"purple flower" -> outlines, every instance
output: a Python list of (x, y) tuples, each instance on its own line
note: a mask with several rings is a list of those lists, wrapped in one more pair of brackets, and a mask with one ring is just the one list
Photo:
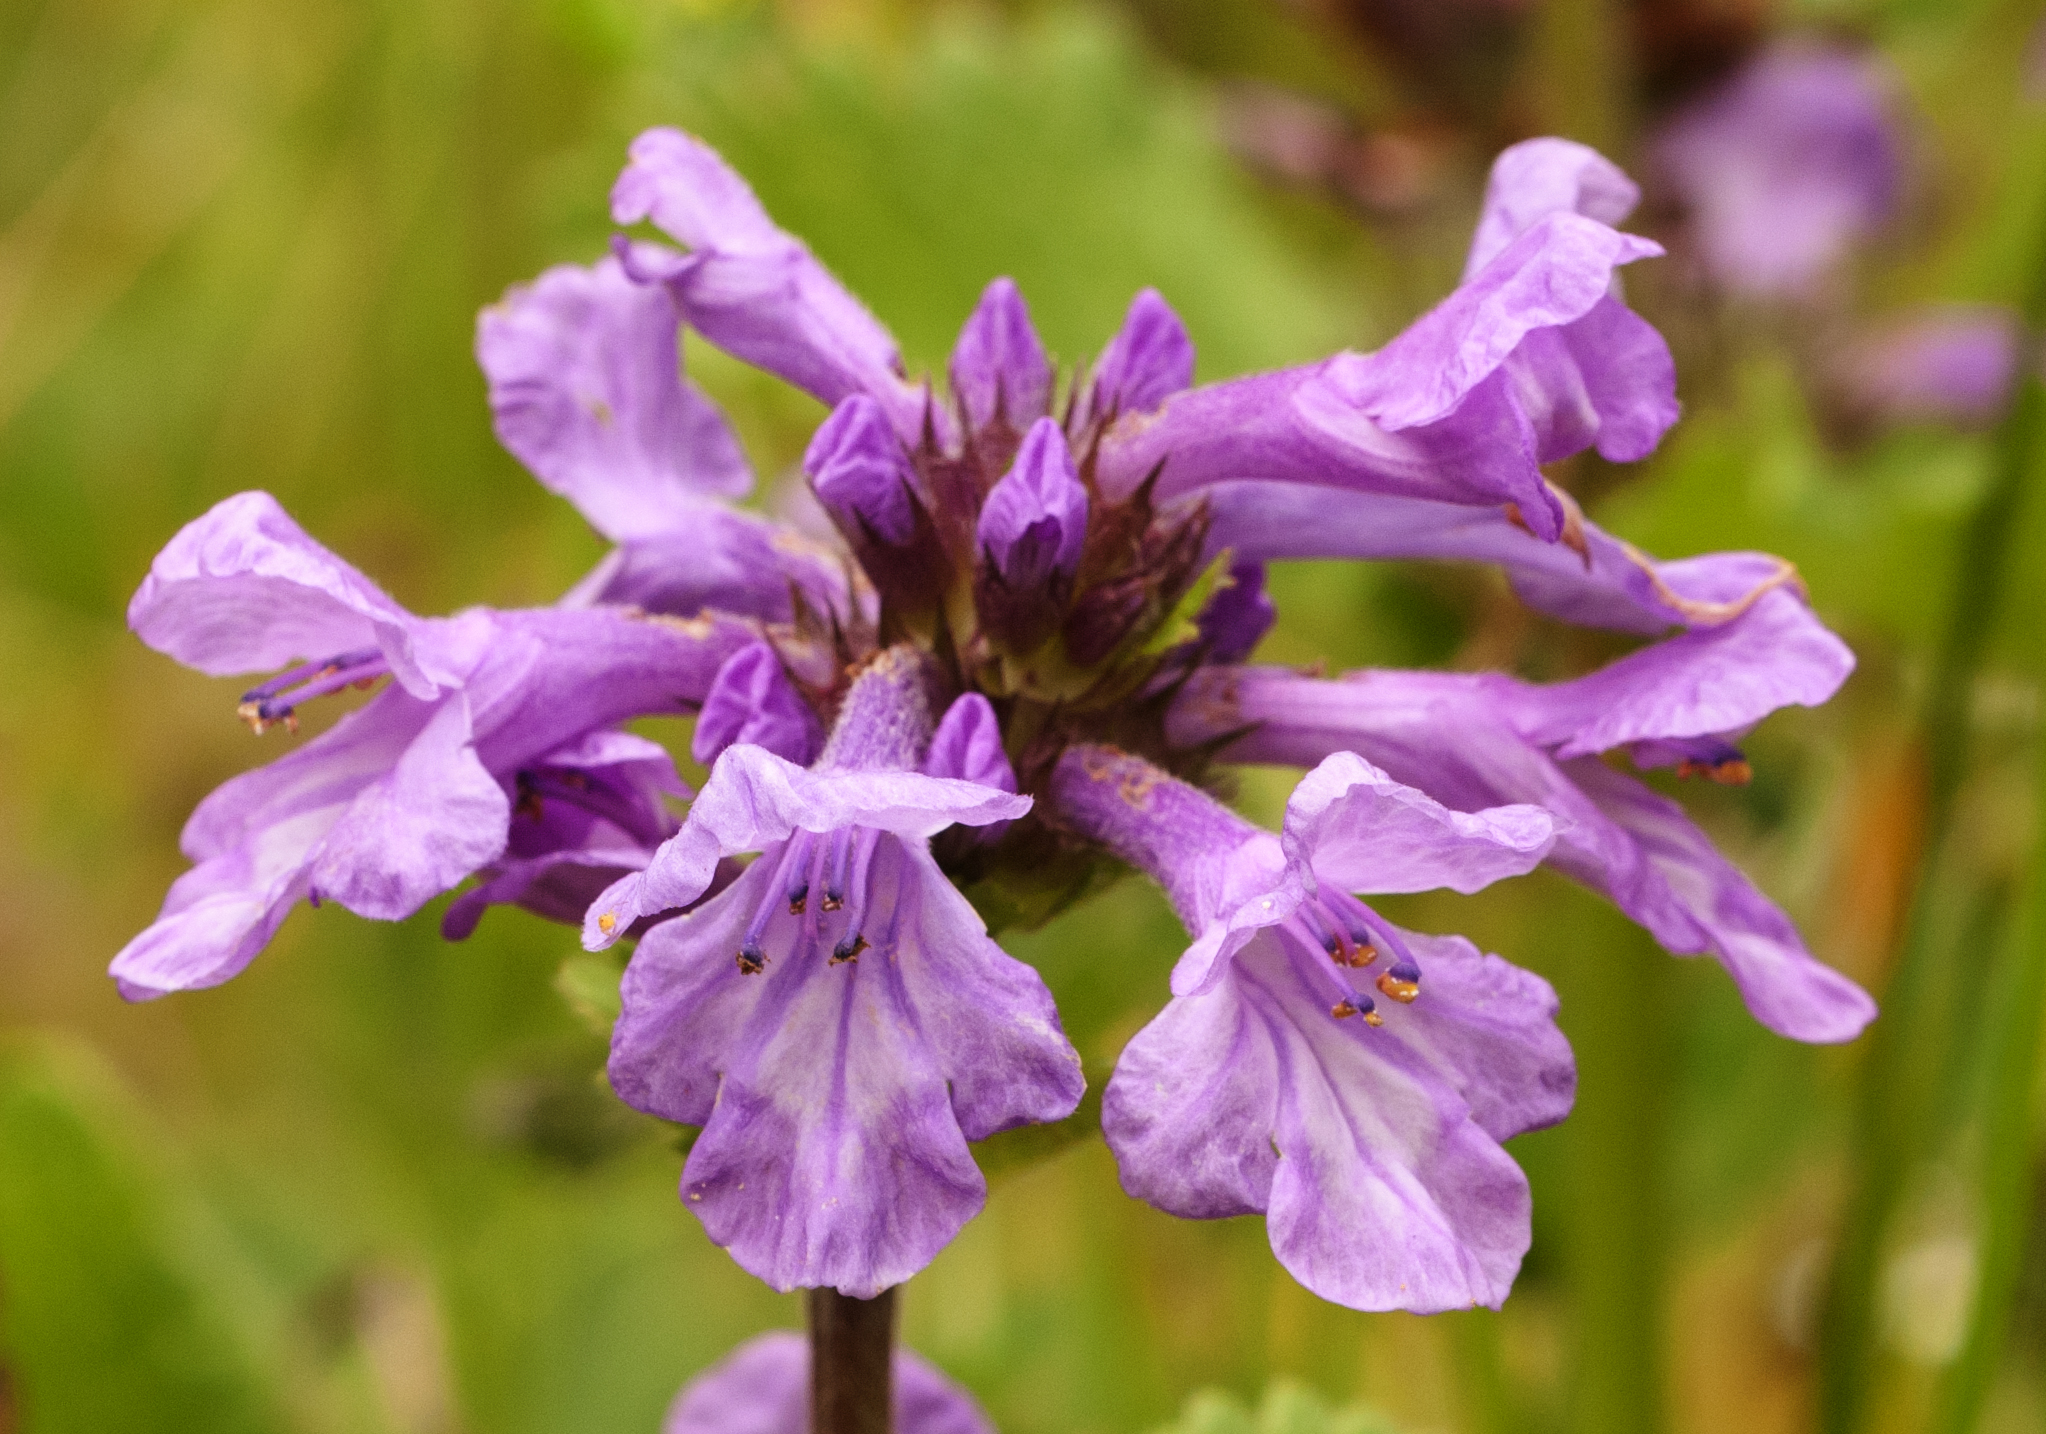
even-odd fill
[(1802, 605), (1779, 591), (1734, 628), (1683, 634), (1573, 682), (1540, 687), (1495, 674), (1364, 672), (1329, 682), (1270, 668), (1208, 669), (1189, 683), (1171, 727), (1187, 743), (1240, 733), (1222, 759), (1308, 767), (1335, 752), (1354, 752), (1455, 809), (1476, 812), (1508, 801), (1534, 804), (1554, 814), (1559, 833), (1549, 864), (1602, 893), (1677, 954), (1711, 953), (1725, 966), (1757, 1020), (1785, 1036), (1818, 1043), (1852, 1040), (1874, 1015), (1874, 1005), (1857, 986), (1811, 957), (1790, 921), (1720, 854), (1677, 805), (1602, 763), (1596, 753), (1628, 745), (1641, 765), (1681, 764), (1711, 776), (1745, 778), (1745, 761), (1727, 739), (1780, 704), (1822, 702), (1847, 672), (1843, 649), (1826, 675), (1825, 655), (1786, 653), (1783, 667), (1771, 670), (1775, 643), (1808, 640), (1806, 624), (1777, 622)]
[(508, 854), (517, 802), (575, 806), (647, 841), (657, 835), (651, 814), (613, 803), (601, 777), (583, 795), (567, 779), (615, 766), (624, 749), (583, 744), (628, 716), (692, 710), (725, 656), (748, 638), (743, 626), (720, 619), (683, 623), (604, 609), (464, 613), (449, 619), (417, 619), (311, 539), (264, 493), (230, 497), (182, 531), (160, 554), (129, 608), (129, 623), (148, 644), (214, 676), (275, 668), (314, 655), (245, 694), (242, 713), (256, 729), (295, 722), (295, 707), (319, 695), (391, 676), (393, 685), (319, 737), (268, 766), (230, 780), (200, 804), (185, 828), (181, 845), (195, 867), (174, 884), (159, 919), (117, 955), (110, 970), (131, 999), (220, 983), (247, 966), (298, 900), (332, 900), (362, 916), (395, 920)]
[[(1275, 1255), (1311, 1291), (1353, 1308), (1431, 1311), (1502, 1303), (1529, 1243), (1527, 1181), (1498, 1142), (1562, 1118), (1574, 1097), (1574, 1069), (1547, 984), (1453, 937), (1426, 937), (1394, 927), (1352, 892), (1477, 888), (1535, 866), (1557, 839), (1550, 816), (1532, 805), (1454, 813), (1346, 752), (1327, 759), (1298, 786), (1276, 838), (1145, 762), (1110, 749), (1077, 747), (1061, 758), (1052, 786), (1061, 819), (1155, 877), (1197, 938), (1172, 973), (1173, 1000), (1125, 1049), (1104, 1097), (1103, 1126), (1129, 1193), (1190, 1219), (1265, 1212)], [(1384, 1007), (1354, 984), (1373, 967)]]
[(1561, 140), (1534, 140), (1507, 150), (1497, 162), (1463, 284), (1447, 300), (1374, 355), (1341, 354), (1318, 365), (1214, 385), (1172, 397), (1156, 412), (1127, 413), (1103, 435), (1096, 474), (1104, 492), (1120, 496), (1154, 474), (1159, 498), (1189, 495), (1227, 481), (1293, 482), (1393, 498), (1515, 509), (1534, 532), (1551, 541), (1563, 533), (1565, 509), (1539, 467), (1591, 446), (1617, 462), (1645, 457), (1676, 416), (1673, 363), (1659, 335), (1614, 296), (1617, 267), (1662, 252), (1655, 244), (1611, 229), (1637, 198), (1632, 182), (1591, 150)]
[[(1050, 995), (1032, 970), (1006, 956), (931, 857), (926, 839), (954, 822), (972, 826), (1024, 816), (1031, 800), (962, 776), (926, 774), (934, 730), (929, 669), (909, 648), (888, 648), (851, 684), (821, 758), (808, 770), (744, 743), (725, 750), (682, 827), (641, 873), (624, 878), (590, 907), (584, 943), (599, 949), (642, 917), (698, 899), (722, 857), (761, 853), (731, 887), (684, 917), (656, 924), (640, 943), (626, 973), (609, 1069), (614, 1090), (639, 1110), (703, 1128), (683, 1171), (684, 1200), (741, 1265), (778, 1289), (828, 1285), (865, 1298), (916, 1273), (982, 1206), (986, 1188), (966, 1143), (1025, 1122), (1065, 1117), (1084, 1089), (1078, 1059), (1061, 1032)], [(970, 716), (949, 738), (939, 760), (991, 764)]]
[(1901, 185), (1902, 154), (1890, 107), (1888, 78), (1873, 59), (1842, 50), (1794, 43), (1763, 53), (1718, 88), (1674, 114), (1651, 146), (1652, 164), (1688, 213), (1698, 251), (1709, 274), (1726, 289), (1765, 297), (1788, 297), (1810, 288), (1857, 242), (1892, 215)]
[(821, 748), (824, 735), (816, 714), (795, 685), (780, 654), (767, 641), (756, 641), (734, 653), (720, 668), (703, 703), (692, 741), (692, 757), (709, 767), (724, 750), (739, 742), (757, 746), (798, 765), (807, 765)]
[[(791, 1331), (775, 1331), (755, 1337), (692, 1381), (677, 1396), (663, 1421), (662, 1434), (807, 1434), (809, 1427), (809, 1346), (803, 1336)], [(894, 1434), (994, 1434), (993, 1426), (970, 1395), (909, 1350), (897, 1349), (893, 1355), (891, 1424)]]
[(1887, 424), (1942, 422), (1963, 427), (1984, 427), (1999, 417), (2008, 402), (2019, 355), (2019, 324), (2009, 311), (1993, 307), (1952, 305), (1925, 308), (1861, 335), (1848, 345), (1831, 375), (1837, 399), (1859, 421)]

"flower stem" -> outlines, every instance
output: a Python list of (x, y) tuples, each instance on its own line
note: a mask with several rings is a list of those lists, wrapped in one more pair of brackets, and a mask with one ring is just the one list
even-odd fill
[(896, 1291), (889, 1288), (870, 1300), (856, 1299), (826, 1287), (808, 1291), (807, 1313), (811, 1354), (811, 1434), (891, 1434), (892, 1358)]

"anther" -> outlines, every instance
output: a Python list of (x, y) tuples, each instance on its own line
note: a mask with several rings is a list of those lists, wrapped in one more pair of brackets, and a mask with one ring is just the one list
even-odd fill
[(830, 874), (821, 908), (826, 912), (834, 912), (843, 908), (846, 890), (847, 872), (851, 854), (852, 836), (850, 829), (841, 829), (833, 833), (831, 851)]
[(830, 959), (830, 964), (836, 964), (856, 962), (861, 953), (870, 948), (864, 936), (856, 932), (851, 932), (837, 943)]
[(739, 950), (736, 958), (737, 968), (743, 975), (759, 975), (764, 969), (766, 958), (764, 952), (757, 942), (748, 940)]
[(1703, 778), (1719, 785), (1745, 785), (1752, 781), (1753, 772), (1751, 764), (1743, 758), (1737, 757), (1717, 762), (1685, 759), (1678, 762), (1676, 772), (1678, 779)]
[(1371, 998), (1361, 993), (1352, 992), (1330, 1008), (1330, 1014), (1338, 1020), (1361, 1014), (1368, 1025), (1375, 1027), (1382, 1025), (1382, 1018), (1376, 1013), (1375, 1004)]
[(1403, 1004), (1412, 1003), (1418, 996), (1420, 990), (1418, 969), (1406, 963), (1399, 963), (1380, 975), (1376, 983), (1379, 990), (1389, 998)]

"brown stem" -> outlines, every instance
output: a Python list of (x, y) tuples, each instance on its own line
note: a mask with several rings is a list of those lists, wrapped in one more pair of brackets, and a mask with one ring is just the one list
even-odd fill
[(895, 1290), (890, 1288), (869, 1301), (850, 1297), (828, 1288), (809, 1290), (807, 1307), (811, 1353), (811, 1434), (890, 1434)]

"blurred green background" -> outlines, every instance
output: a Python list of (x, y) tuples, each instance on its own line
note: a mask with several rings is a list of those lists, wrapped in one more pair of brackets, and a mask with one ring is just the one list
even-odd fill
[[(601, 1084), (602, 1038), (556, 988), (573, 934), (500, 908), (466, 945), (441, 944), (433, 910), (399, 927), (300, 909), (252, 970), (223, 989), (127, 1007), (102, 972), (181, 869), (177, 828), (211, 786), (294, 739), (253, 740), (232, 716), (236, 692), (142, 649), (121, 616), (156, 547), (217, 498), (260, 486), (415, 611), (550, 601), (598, 557), (599, 540), (496, 447), (469, 346), (476, 309), (546, 265), (602, 252), (608, 186), (635, 131), (670, 122), (706, 135), (896, 332), (913, 368), (937, 368), (985, 280), (1014, 275), (1050, 348), (1069, 362), (1096, 349), (1146, 283), (1180, 309), (1209, 379), (1380, 343), (1453, 284), (1491, 150), (1519, 133), (1568, 132), (1635, 161), (1642, 121), (1624, 0), (1505, 4), (1518, 29), (1483, 122), (1414, 116), (1413, 75), (1323, 0), (1141, 0), (1115, 5), (716, 0), (11, 0), (0, 13), (0, 1431), (648, 1431), (685, 1378), (800, 1309), (741, 1274), (679, 1205), (674, 1132), (624, 1110)], [(1185, 1415), (1187, 1430), (1339, 1428), (1465, 1431), (2026, 1428), (2046, 1420), (2046, 1248), (2028, 1238), (2046, 1194), (2037, 1162), (2033, 810), (2046, 594), (2046, 494), (1974, 523), (1984, 497), (2032, 485), (2030, 436), (1916, 427), (1842, 438), (1809, 394), (1810, 315), (1706, 301), (1647, 264), (1630, 292), (1677, 340), (1687, 417), (1647, 466), (1562, 472), (1602, 522), (1663, 556), (1755, 546), (1793, 557), (1862, 665), (1830, 707), (1778, 714), (1754, 738), (1752, 787), (1684, 791), (1688, 806), (1802, 926), (1817, 953), (1882, 994), (1902, 949), (1918, 972), (1889, 1008), (1890, 1053), (1793, 1047), (1751, 1023), (1716, 965), (1670, 961), (1599, 902), (1547, 876), (1397, 908), (1414, 925), (1463, 932), (1556, 982), (1583, 1075), (1577, 1115), (1512, 1147), (1535, 1183), (1535, 1246), (1506, 1309), (1425, 1319), (1328, 1307), (1278, 1270), (1259, 1220), (1182, 1224), (1125, 1198), (1098, 1142), (996, 1178), (987, 1213), (906, 1290), (903, 1337), (974, 1390), (1009, 1434), (1139, 1434)], [(1923, 300), (2022, 301), (2046, 208), (2037, 4), (1984, 0), (1724, 1), (1727, 14), (1871, 44), (1899, 76), (1915, 174), (1904, 215), (1838, 276), (1834, 313), (1879, 316)], [(1481, 572), (1304, 565), (1273, 577), (1286, 621), (1264, 650), (1272, 660), (1582, 669), (1613, 649), (1527, 621)], [(1043, 970), (1092, 1072), (1158, 1007), (1181, 935), (1163, 902), (1134, 883), (1009, 945)], [(1252, 100), (1278, 91), (1422, 156), (1397, 202), (1278, 182), (1230, 148)], [(822, 410), (699, 345), (689, 363), (737, 421), (771, 497)], [(1820, 1315), (1844, 1216), (1877, 1189), (1862, 1362), (1826, 1345)], [(1245, 809), (1274, 816), (1290, 779), (1246, 778)], [(1859, 1398), (1817, 1405), (1820, 1366), (1848, 1371)]]

